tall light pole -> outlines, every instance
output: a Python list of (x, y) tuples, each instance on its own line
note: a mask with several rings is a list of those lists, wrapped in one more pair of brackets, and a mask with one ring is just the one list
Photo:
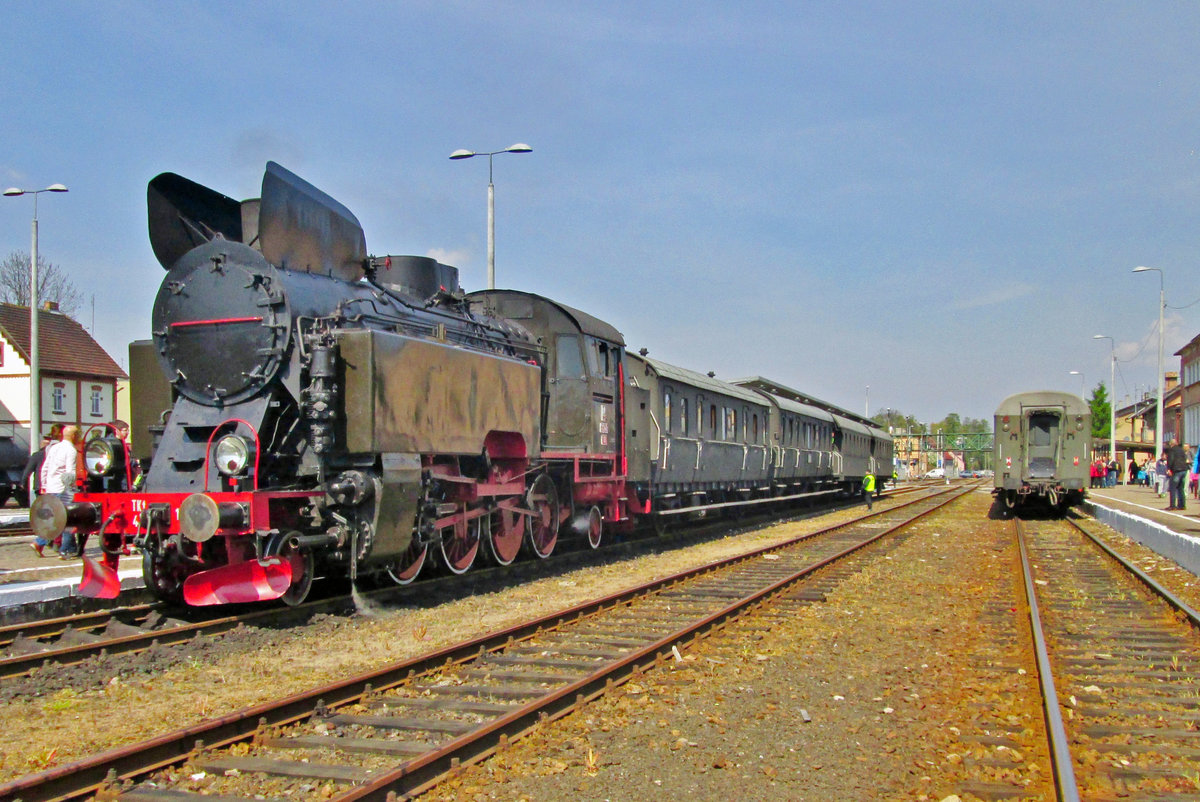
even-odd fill
[(1110, 373), (1109, 393), (1110, 409), (1110, 460), (1115, 459), (1115, 366), (1116, 362), (1115, 349), (1115, 342), (1114, 338), (1110, 336), (1097, 334), (1093, 336), (1093, 339), (1109, 339), (1111, 348)]
[(489, 152), (478, 152), (462, 149), (455, 151), (448, 157), (453, 160), (467, 159), (476, 156), (488, 156), (489, 170), (487, 230), (488, 289), (495, 289), (495, 230), (494, 207), (494, 188), (492, 166), (492, 156), (503, 153), (527, 153), (532, 152), (532, 148), (525, 143), (518, 143), (499, 151)]
[(1074, 370), (1069, 371), (1069, 375), (1078, 375), (1080, 378), (1080, 384), (1081, 390), (1080, 395), (1082, 399), (1084, 397), (1085, 385), (1085, 380), (1083, 372)]
[(34, 195), (34, 212), (32, 222), (32, 238), (30, 268), (30, 432), (29, 448), (32, 455), (40, 446), (40, 426), (41, 420), (40, 397), (38, 301), (38, 234), (37, 195), (46, 192), (67, 192), (68, 188), (62, 184), (53, 184), (43, 190), (26, 190), (13, 187), (3, 191), (4, 196), (18, 196), (29, 194)]
[(1158, 325), (1159, 337), (1158, 360), (1158, 389), (1156, 413), (1155, 440), (1155, 451), (1154, 458), (1157, 460), (1162, 453), (1163, 447), (1164, 411), (1164, 387), (1165, 383), (1164, 372), (1164, 338), (1165, 294), (1164, 290), (1163, 273), (1161, 269), (1147, 266), (1139, 266), (1132, 269), (1134, 273), (1154, 271), (1159, 273), (1160, 283), (1159, 318)]

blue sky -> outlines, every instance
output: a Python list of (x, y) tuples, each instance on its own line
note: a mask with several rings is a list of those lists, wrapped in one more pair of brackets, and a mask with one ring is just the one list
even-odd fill
[[(539, 292), (607, 320), (655, 357), (726, 378), (760, 373), (856, 411), (894, 408), (933, 421), (949, 413), (988, 418), (1004, 395), (1034, 388), (1077, 390), (1109, 377), (1108, 334), (1117, 341), (1119, 398), (1155, 384), (1158, 275), (1130, 273), (1139, 263), (1162, 268), (1169, 308), (1199, 300), (1200, 86), (1194, 65), (1200, 10), (1196, 3), (780, 3), (170, 2), (158, 2), (6, 3), (0, 9), (7, 52), (0, 68), (0, 184), (34, 189), (65, 182), (71, 192), (39, 199), (40, 253), (65, 268), (88, 302), (79, 318), (123, 365), (127, 341), (148, 336), (151, 304), (163, 274), (146, 241), (145, 187), (154, 174), (173, 171), (236, 198), (257, 197), (266, 160), (277, 161), (337, 198), (359, 217), (372, 253), (429, 254), (458, 267), (467, 290), (486, 284), (486, 160), (449, 161), (455, 149), (496, 150), (524, 141), (534, 152), (495, 156), (498, 285)], [(32, 202), (27, 198), (0, 198), (0, 254), (28, 249)], [(1168, 310), (1167, 357), (1200, 331), (1199, 305)]]

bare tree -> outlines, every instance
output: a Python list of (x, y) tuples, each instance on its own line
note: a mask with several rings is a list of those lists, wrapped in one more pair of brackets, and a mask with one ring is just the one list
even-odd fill
[[(57, 304), (61, 312), (74, 317), (82, 302), (80, 293), (60, 266), (47, 262), (39, 253), (38, 268), (38, 297), (41, 302), (51, 301)], [(13, 251), (0, 264), (0, 302), (29, 306), (30, 264), (29, 252)]]

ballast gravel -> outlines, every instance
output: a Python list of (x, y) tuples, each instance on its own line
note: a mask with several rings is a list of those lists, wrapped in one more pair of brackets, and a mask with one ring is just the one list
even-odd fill
[[(967, 761), (997, 757), (993, 749), (964, 754), (958, 736), (984, 710), (1002, 710), (1018, 721), (1030, 713), (1012, 700), (1024, 692), (1016, 674), (1002, 683), (979, 671), (979, 655), (992, 653), (995, 625), (982, 608), (993, 584), (1012, 582), (1010, 557), (994, 546), (1007, 524), (988, 518), (989, 495), (976, 491), (939, 517), (918, 526), (902, 545), (873, 559), (863, 572), (842, 579), (825, 599), (797, 612), (792, 620), (753, 632), (720, 634), (681, 651), (681, 659), (647, 672), (576, 714), (550, 723), (425, 795), (434, 800), (641, 800), (645, 798), (843, 800), (974, 798), (960, 791)], [(491, 594), (349, 618), (325, 617), (293, 630), (246, 628), (191, 650), (172, 649), (69, 668), (48, 667), (0, 703), (0, 778), (5, 780), (414, 655), (624, 587), (819, 528), (860, 512), (854, 509), (681, 550), (573, 573)], [(1009, 757), (1015, 769), (995, 768), (996, 778), (1038, 784), (1047, 771), (1035, 749)], [(1114, 535), (1109, 540), (1196, 596), (1195, 578)], [(335, 787), (319, 783), (297, 798), (327, 798)], [(190, 789), (204, 792), (208, 778), (198, 777)]]

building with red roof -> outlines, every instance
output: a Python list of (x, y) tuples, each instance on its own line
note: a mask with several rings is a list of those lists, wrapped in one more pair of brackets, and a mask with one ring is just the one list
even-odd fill
[[(46, 434), (54, 423), (90, 425), (107, 423), (117, 417), (117, 383), (129, 378), (126, 373), (77, 321), (58, 311), (53, 304), (39, 310), (39, 368), (41, 391), (41, 419), (34, 428)], [(28, 438), (30, 410), (30, 311), (28, 307), (0, 303), (0, 435), (10, 435), (19, 440)]]

